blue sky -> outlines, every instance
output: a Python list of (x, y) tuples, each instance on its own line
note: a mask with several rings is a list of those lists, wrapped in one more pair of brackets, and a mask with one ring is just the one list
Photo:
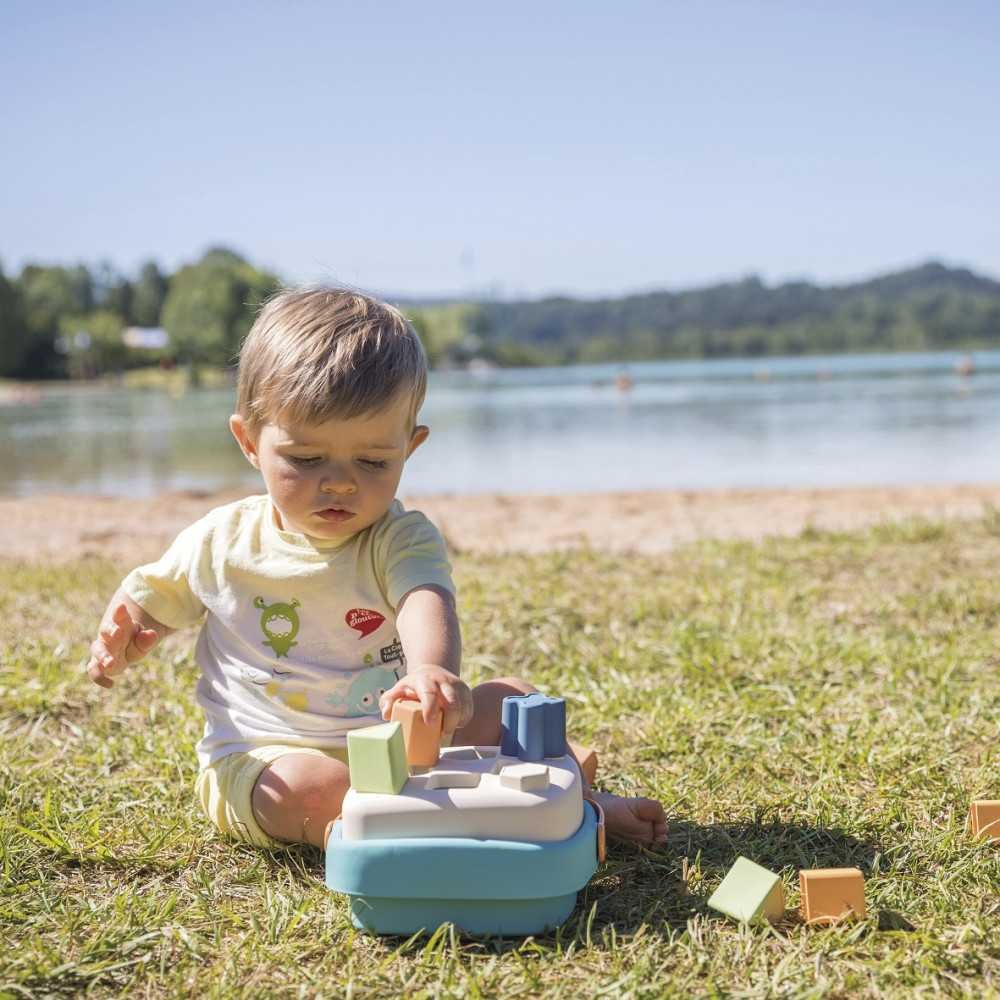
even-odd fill
[(228, 244), (292, 281), (339, 281), (386, 293), (603, 294), (655, 287), (685, 287), (757, 272), (770, 282), (796, 277), (839, 282), (935, 257), (1000, 277), (1000, 7), (990, 3), (420, 3), (27, 3), (0, 3), (0, 84), (5, 95), (0, 164), (0, 259), (8, 272), (28, 262), (112, 261), (128, 271), (151, 255), (171, 270), (212, 244)]

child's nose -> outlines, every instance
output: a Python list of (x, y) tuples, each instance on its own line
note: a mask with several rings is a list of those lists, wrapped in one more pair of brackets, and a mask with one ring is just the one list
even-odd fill
[(343, 495), (348, 495), (356, 492), (356, 485), (346, 469), (331, 469), (323, 478), (321, 482), (321, 492)]

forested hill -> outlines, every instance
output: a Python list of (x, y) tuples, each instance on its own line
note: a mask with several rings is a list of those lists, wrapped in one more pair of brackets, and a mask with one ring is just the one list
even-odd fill
[[(850, 285), (823, 287), (807, 282), (788, 282), (770, 288), (756, 278), (685, 291), (658, 291), (612, 299), (586, 300), (562, 297), (520, 302), (400, 302), (423, 338), (432, 365), (462, 364), (478, 358), (504, 365), (865, 351), (1000, 348), (1000, 282), (937, 263), (929, 264)], [(261, 269), (229, 248), (214, 247), (170, 275), (149, 260), (134, 277), (120, 273), (108, 262), (94, 267), (29, 264), (8, 278), (0, 269), (0, 378), (31, 379), (68, 377), (87, 378), (153, 364), (230, 367), (261, 303), (282, 285), (280, 276)], [(128, 327), (163, 327), (158, 347), (137, 339)]]
[[(588, 300), (558, 297), (534, 301), (498, 302), (415, 308), (436, 354), (485, 356), (502, 363), (554, 363), (671, 358), (936, 349), (1000, 348), (1000, 283), (968, 271), (933, 263), (847, 285), (824, 287), (800, 280), (769, 287), (756, 277), (687, 291), (658, 291), (612, 299)], [(463, 328), (465, 340), (456, 339)]]

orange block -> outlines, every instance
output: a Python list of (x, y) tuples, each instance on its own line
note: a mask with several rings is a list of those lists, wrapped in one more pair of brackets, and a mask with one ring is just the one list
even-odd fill
[(994, 842), (1000, 842), (1000, 800), (978, 800), (971, 803), (969, 820), (973, 836), (977, 838), (984, 838)]
[(592, 785), (595, 780), (598, 767), (598, 757), (595, 751), (576, 743), (569, 743), (570, 748), (579, 765), (581, 772), (588, 784)]
[(415, 700), (397, 700), (393, 705), (390, 721), (396, 721), (401, 724), (408, 765), (412, 767), (429, 767), (435, 765), (439, 758), (443, 718), (439, 713), (437, 724), (429, 726), (424, 721), (420, 702)]
[(801, 915), (807, 923), (835, 923), (843, 919), (864, 918), (866, 914), (863, 873), (857, 868), (817, 869), (800, 871)]

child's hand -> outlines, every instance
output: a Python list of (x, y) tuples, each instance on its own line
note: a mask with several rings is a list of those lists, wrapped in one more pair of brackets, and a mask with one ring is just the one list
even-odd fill
[(471, 721), (473, 714), (473, 700), (470, 688), (454, 674), (438, 666), (423, 666), (409, 672), (381, 697), (380, 706), (384, 720), (390, 718), (393, 704), (398, 700), (415, 699), (422, 703), (424, 722), (433, 725), (440, 713), (444, 713), (442, 728), (444, 736), (449, 737), (459, 728)]
[(159, 635), (154, 629), (146, 628), (132, 618), (125, 604), (119, 604), (114, 610), (111, 620), (101, 626), (98, 636), (91, 645), (91, 657), (87, 667), (87, 673), (94, 682), (104, 688), (111, 688), (114, 682), (112, 677), (122, 673), (128, 665), (142, 658), (158, 643)]

